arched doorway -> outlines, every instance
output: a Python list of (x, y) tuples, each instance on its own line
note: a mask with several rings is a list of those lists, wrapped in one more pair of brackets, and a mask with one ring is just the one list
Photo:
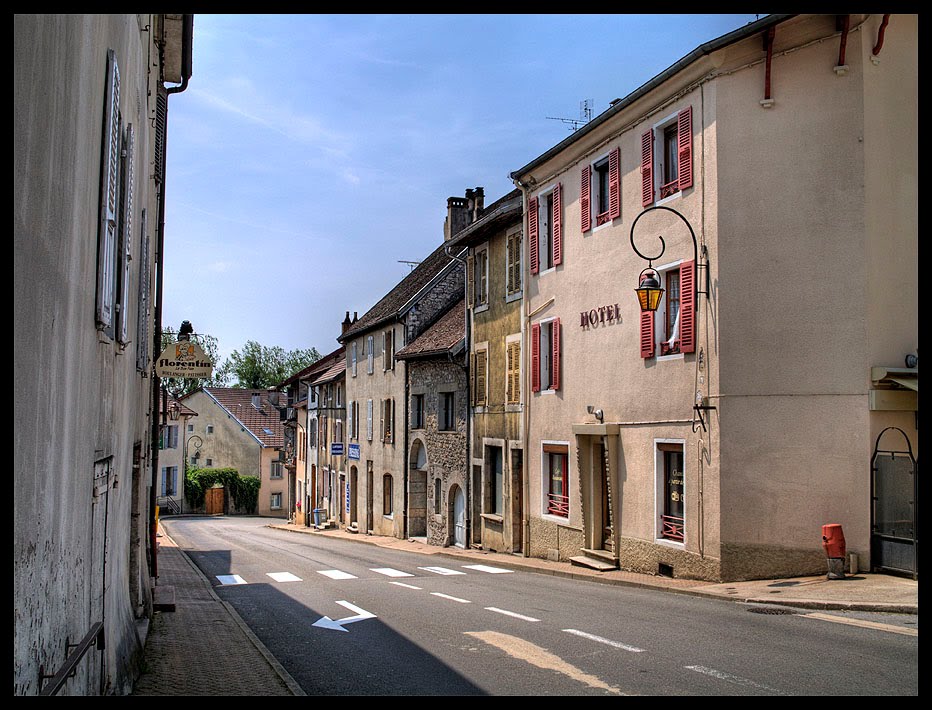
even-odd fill
[(425, 446), (420, 439), (415, 438), (412, 443), (409, 457), (410, 467), (408, 481), (408, 535), (412, 537), (427, 537), (428, 491), (428, 464)]
[(462, 488), (458, 485), (454, 485), (451, 490), (450, 495), (451, 504), (450, 513), (450, 528), (453, 532), (453, 544), (457, 547), (466, 548), (466, 505), (465, 496)]

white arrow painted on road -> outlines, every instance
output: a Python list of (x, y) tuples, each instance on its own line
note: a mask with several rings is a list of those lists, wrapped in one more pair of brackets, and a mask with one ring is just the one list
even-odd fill
[(357, 607), (345, 600), (343, 601), (336, 601), (336, 603), (347, 608), (357, 615), (337, 620), (333, 620), (326, 615), (313, 624), (313, 626), (346, 632), (348, 630), (342, 627), (347, 624), (367, 619), (376, 618), (376, 615)]

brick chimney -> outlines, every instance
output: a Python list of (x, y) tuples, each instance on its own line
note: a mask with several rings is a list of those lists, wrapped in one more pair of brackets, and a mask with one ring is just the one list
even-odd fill
[(349, 328), (351, 327), (352, 323), (350, 319), (349, 311), (347, 310), (345, 314), (345, 318), (343, 322), (342, 321), (342, 326), (341, 335), (346, 333)]
[(449, 197), (447, 203), (448, 212), (444, 224), (444, 240), (448, 241), (479, 218), (484, 207), (484, 187), (477, 187), (473, 189), (467, 189), (464, 197)]

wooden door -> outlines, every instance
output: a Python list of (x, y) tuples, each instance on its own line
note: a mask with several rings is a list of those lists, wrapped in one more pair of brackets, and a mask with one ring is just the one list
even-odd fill
[(209, 488), (205, 494), (205, 501), (206, 513), (210, 515), (224, 514), (224, 488)]

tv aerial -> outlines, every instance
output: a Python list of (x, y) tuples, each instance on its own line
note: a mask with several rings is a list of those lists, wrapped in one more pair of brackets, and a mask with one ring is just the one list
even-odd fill
[(593, 99), (587, 99), (580, 102), (579, 115), (579, 119), (574, 119), (555, 117), (545, 117), (549, 120), (557, 120), (569, 125), (571, 131), (576, 131), (581, 126), (586, 124), (591, 120), (592, 112)]

